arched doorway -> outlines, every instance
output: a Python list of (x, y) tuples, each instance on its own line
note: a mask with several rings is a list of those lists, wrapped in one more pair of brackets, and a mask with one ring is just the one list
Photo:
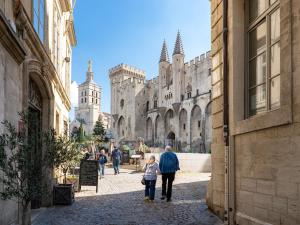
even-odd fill
[[(37, 84), (31, 79), (29, 81), (29, 88), (28, 111), (28, 142), (31, 149), (30, 159), (32, 162), (32, 166), (34, 171), (34, 175), (29, 178), (30, 180), (29, 184), (30, 184), (39, 189), (43, 188), (41, 183), (42, 179), (42, 114), (43, 100), (42, 95), (39, 89)], [(42, 201), (42, 196), (36, 194), (31, 196), (31, 208), (33, 209), (41, 207)]]
[(170, 131), (167, 136), (166, 141), (165, 139), (165, 143), (166, 147), (168, 145), (172, 147), (175, 147), (175, 139), (176, 137), (174, 132), (172, 131)]

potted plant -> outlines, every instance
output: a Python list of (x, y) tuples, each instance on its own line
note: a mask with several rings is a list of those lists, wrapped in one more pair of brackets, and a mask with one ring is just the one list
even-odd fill
[(54, 204), (72, 204), (74, 200), (74, 187), (73, 183), (67, 183), (67, 174), (70, 168), (75, 167), (79, 162), (82, 157), (80, 150), (77, 143), (65, 136), (57, 136), (53, 129), (46, 135), (47, 143), (48, 141), (47, 150), (47, 156), (48, 160), (52, 163), (53, 167), (60, 169), (63, 173), (63, 183), (61, 184), (54, 185), (53, 192), (53, 198)]

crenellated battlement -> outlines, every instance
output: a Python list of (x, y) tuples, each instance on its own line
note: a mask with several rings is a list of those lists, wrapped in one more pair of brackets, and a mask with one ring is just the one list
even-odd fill
[(122, 73), (130, 75), (133, 75), (141, 78), (145, 78), (146, 74), (145, 71), (144, 71), (133, 66), (132, 66), (125, 64), (122, 63), (114, 67), (109, 70), (109, 76), (111, 77), (113, 75)]
[(155, 77), (151, 79), (146, 81), (147, 84), (154, 84), (158, 83), (159, 79), (158, 81), (158, 76)]
[(185, 65), (192, 66), (198, 65), (206, 61), (210, 60), (210, 51), (209, 51), (205, 53), (204, 53), (199, 56), (198, 56), (186, 63), (185, 64)]

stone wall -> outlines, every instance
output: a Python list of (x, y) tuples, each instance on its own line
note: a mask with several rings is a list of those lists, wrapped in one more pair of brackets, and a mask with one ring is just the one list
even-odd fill
[[(193, 172), (206, 173), (210, 173), (211, 171), (211, 155), (209, 154), (188, 153), (176, 153), (177, 156), (179, 161), (180, 168), (180, 172)], [(143, 162), (143, 164), (147, 162), (147, 160), (149, 160), (151, 155), (154, 155), (157, 161), (159, 161), (161, 153), (146, 153), (145, 155), (145, 159)]]
[(212, 167), (212, 177), (208, 187), (207, 197), (207, 201), (208, 207), (214, 211), (218, 216), (223, 217), (224, 215), (225, 177), (225, 166), (224, 162), (225, 156), (224, 150), (223, 133), (223, 79), (222, 73), (223, 65), (222, 56), (223, 52), (222, 39), (222, 18), (223, 20), (222, 14), (223, 6), (222, 8), (223, 0), (211, 0), (211, 28), (212, 48), (211, 52), (212, 62), (212, 100), (213, 98), (212, 107), (212, 143), (211, 147)]
[[(228, 195), (228, 203), (230, 208), (229, 217), (233, 217), (238, 225), (260, 224), (293, 225), (300, 224), (300, 166), (299, 162), (300, 156), (300, 124), (300, 79), (299, 75), (300, 67), (299, 55), (300, 51), (300, 1), (280, 0), (280, 36), (281, 40), (280, 83), (281, 100), (279, 109), (262, 113), (253, 117), (245, 117), (244, 78), (246, 63), (244, 59), (245, 51), (245, 5), (246, 1), (239, 1), (229, 0), (228, 20), (229, 26), (229, 52), (229, 92), (230, 140), (229, 153), (234, 156), (229, 158)], [(212, 208), (214, 212), (221, 216), (220, 212), (224, 209), (225, 191), (225, 180), (224, 173), (225, 151), (222, 132), (223, 110), (223, 101), (222, 92), (223, 88), (222, 75), (222, 0), (211, 0), (212, 12), (212, 29), (213, 99), (212, 107), (213, 115), (212, 173), (212, 179), (209, 186), (207, 198), (208, 205)], [(230, 224), (234, 224), (232, 219)]]

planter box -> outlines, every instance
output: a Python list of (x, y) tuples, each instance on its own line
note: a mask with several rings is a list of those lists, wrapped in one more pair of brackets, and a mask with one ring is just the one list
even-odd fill
[(56, 205), (71, 205), (74, 201), (74, 185), (72, 184), (58, 184), (53, 187), (53, 203)]
[(77, 192), (78, 191), (79, 183), (79, 177), (75, 178), (68, 178), (67, 176), (67, 184), (73, 184), (74, 186), (74, 191)]

